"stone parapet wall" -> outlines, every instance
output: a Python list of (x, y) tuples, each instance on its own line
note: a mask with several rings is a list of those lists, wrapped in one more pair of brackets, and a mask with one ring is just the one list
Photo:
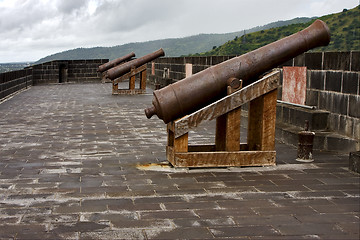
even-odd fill
[(32, 85), (58, 83), (69, 83), (100, 82), (102, 76), (97, 71), (98, 66), (110, 61), (107, 59), (92, 59), (88, 60), (57, 60), (40, 64), (34, 65), (25, 69), (3, 73), (0, 74), (0, 100), (20, 90)]
[(98, 66), (108, 62), (108, 59), (93, 59), (89, 60), (58, 60), (32, 66), (34, 74), (33, 78), (35, 84), (63, 83), (70, 82), (95, 82), (101, 80), (101, 74), (97, 72)]
[(147, 64), (148, 72), (148, 80), (153, 84), (158, 84), (162, 87), (182, 79), (187, 76), (187, 71), (190, 67), (191, 71), (191, 75), (206, 69), (211, 66), (218, 64), (236, 56), (209, 56), (207, 57), (167, 57), (159, 58), (152, 62)]
[(313, 70), (308, 72), (307, 76), (308, 80), (307, 88), (306, 105), (316, 106), (319, 109), (325, 110), (330, 112), (329, 119), (329, 127), (331, 131), (334, 131), (352, 138), (360, 139), (360, 84), (360, 75), (358, 71), (356, 72), (337, 70)]
[[(156, 82), (161, 85), (166, 85), (167, 79), (171, 79), (173, 83), (186, 77), (186, 64), (191, 64), (192, 70), (192, 75), (207, 68), (237, 56), (205, 56), (203, 57), (165, 57), (159, 58), (152, 62), (147, 64), (148, 72), (153, 74), (147, 74), (150, 76), (149, 81)], [(305, 66), (310, 70), (330, 70), (339, 71), (360, 72), (360, 51), (350, 51), (348, 52), (308, 52), (300, 55), (286, 62), (278, 67), (287, 66)], [(167, 70), (169, 74), (165, 74)]]
[(360, 51), (348, 51), (346, 52), (308, 52), (304, 53), (289, 61), (284, 64), (286, 66), (305, 66), (309, 69), (314, 70), (331, 70), (354, 71), (360, 71)]
[(32, 71), (32, 69), (22, 69), (24, 70), (20, 70), (2, 73), (0, 75), (0, 100), (5, 98), (14, 93), (15, 93), (20, 90), (25, 89), (33, 84)]

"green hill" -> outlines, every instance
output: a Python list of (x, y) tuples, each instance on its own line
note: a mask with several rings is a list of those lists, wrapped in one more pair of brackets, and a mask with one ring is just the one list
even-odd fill
[[(314, 51), (339, 51), (360, 50), (360, 5), (350, 10), (345, 9), (340, 13), (327, 15), (319, 18), (327, 24), (331, 33), (331, 41), (329, 45), (325, 47), (316, 48)], [(301, 23), (264, 30), (236, 37), (232, 40), (207, 52), (190, 55), (193, 56), (226, 55), (240, 55), (258, 48), (304, 29), (315, 21), (315, 19), (306, 23)]]
[[(35, 63), (36, 64), (49, 61), (67, 59), (65, 60), (84, 59), (104, 58), (111, 60), (127, 54), (130, 52), (134, 51), (137, 57), (140, 57), (163, 47), (167, 57), (173, 57), (208, 51), (214, 47), (223, 44), (237, 36), (243, 35), (244, 30), (242, 30), (237, 32), (221, 34), (202, 34), (181, 38), (176, 38), (134, 43), (131, 43), (110, 47), (78, 48), (54, 54), (41, 59)], [(309, 22), (313, 19), (309, 18), (296, 18), (291, 20), (274, 22), (263, 26), (259, 26), (251, 29), (245, 30), (246, 33), (249, 33), (259, 31), (266, 29), (289, 25), (289, 24)]]

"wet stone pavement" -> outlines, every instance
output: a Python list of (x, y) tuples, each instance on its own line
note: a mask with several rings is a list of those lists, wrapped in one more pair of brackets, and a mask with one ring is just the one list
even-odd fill
[[(359, 239), (359, 174), (348, 171), (348, 156), (314, 152), (314, 163), (300, 163), (295, 161), (296, 149), (277, 142), (277, 166), (271, 167), (192, 169), (175, 169), (159, 163), (165, 162), (166, 127), (160, 119), (147, 120), (143, 112), (144, 108), (150, 105), (152, 99), (151, 90), (146, 95), (124, 96), (111, 96), (111, 84), (66, 84), (58, 85), (35, 86), (0, 104), (0, 239), (214, 239)], [(190, 142), (213, 142), (213, 125), (207, 124), (190, 134)], [(147, 166), (148, 162), (160, 164)]]

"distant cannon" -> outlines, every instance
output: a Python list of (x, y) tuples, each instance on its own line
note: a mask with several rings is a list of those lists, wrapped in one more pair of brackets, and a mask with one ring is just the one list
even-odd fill
[(316, 20), (312, 25), (299, 32), (245, 54), (231, 59), (211, 67), (191, 76), (159, 90), (153, 91), (154, 97), (152, 102), (153, 106), (145, 109), (145, 113), (148, 118), (156, 115), (166, 123), (191, 113), (217, 100), (225, 95), (227, 86), (228, 79), (233, 78), (241, 79), (245, 87), (256, 80), (260, 75), (285, 62), (315, 47), (328, 45), (330, 41), (330, 33), (326, 24), (320, 20)]
[[(109, 69), (104, 74), (106, 79), (111, 79), (113, 85), (112, 94), (140, 94), (146, 92), (146, 63), (147, 63), (157, 58), (165, 55), (163, 48), (139, 58), (126, 62), (122, 64)], [(119, 83), (129, 78), (129, 89), (119, 89)], [(135, 90), (135, 83), (136, 75), (140, 75), (140, 88)]]
[(115, 59), (104, 64), (99, 66), (97, 70), (99, 72), (104, 72), (109, 69), (114, 67), (132, 58), (133, 57), (135, 57), (135, 53), (133, 52), (130, 53), (121, 57)]
[(165, 55), (163, 49), (159, 49), (159, 50), (141, 57), (125, 63), (116, 67), (114, 67), (108, 70), (106, 74), (106, 78), (112, 79), (112, 80), (117, 78), (131, 71), (131, 68), (136, 68), (153, 60), (157, 58)]

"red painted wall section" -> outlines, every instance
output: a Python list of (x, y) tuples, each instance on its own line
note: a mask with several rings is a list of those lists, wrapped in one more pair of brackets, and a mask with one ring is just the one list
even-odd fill
[(283, 76), (282, 97), (282, 101), (298, 104), (305, 105), (306, 95), (306, 78), (307, 68), (305, 67), (283, 67)]

